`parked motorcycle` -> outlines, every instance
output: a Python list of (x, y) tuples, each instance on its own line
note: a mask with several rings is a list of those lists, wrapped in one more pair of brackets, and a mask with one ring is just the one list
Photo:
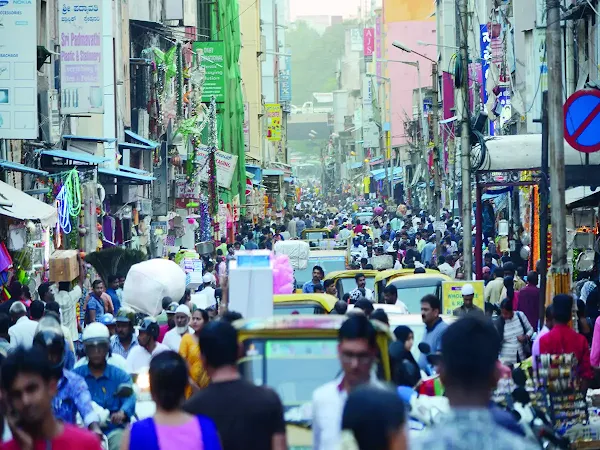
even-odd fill
[(539, 443), (543, 449), (562, 449), (567, 450), (571, 448), (569, 440), (556, 432), (553, 427), (550, 419), (547, 414), (531, 404), (530, 396), (525, 387), (526, 383), (526, 376), (524, 372), (521, 368), (515, 368), (512, 373), (512, 377), (517, 387), (513, 391), (507, 405), (509, 412), (517, 419), (529, 438)]

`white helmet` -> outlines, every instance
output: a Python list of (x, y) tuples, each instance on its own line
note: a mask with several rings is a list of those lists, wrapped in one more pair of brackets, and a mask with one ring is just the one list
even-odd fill
[(84, 344), (99, 344), (101, 343), (108, 344), (110, 339), (110, 334), (108, 328), (103, 324), (99, 322), (95, 322), (86, 326), (83, 332), (82, 337)]

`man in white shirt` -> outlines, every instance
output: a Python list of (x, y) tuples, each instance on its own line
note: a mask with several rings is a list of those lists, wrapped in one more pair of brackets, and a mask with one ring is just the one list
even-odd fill
[(367, 383), (382, 386), (372, 374), (371, 369), (376, 360), (377, 350), (375, 329), (365, 315), (353, 315), (344, 322), (338, 332), (338, 355), (343, 371), (342, 376), (318, 388), (313, 394), (312, 407), (313, 450), (328, 450), (338, 448), (341, 437), (341, 430), (342, 414), (349, 392), (357, 386)]
[[(366, 287), (366, 278), (363, 273), (359, 273), (355, 275), (355, 279), (357, 286), (354, 290), (350, 292), (350, 297), (353, 298), (353, 292), (355, 298), (359, 298), (356, 292), (360, 289), (364, 289), (365, 293), (364, 297), (369, 301), (374, 302), (374, 292), (370, 289)], [(361, 295), (362, 297), (362, 292)]]
[(453, 266), (454, 261), (452, 256), (443, 257), (445, 256), (441, 256), (437, 259), (439, 263), (438, 268), (441, 273), (455, 280), (456, 275), (456, 271)]
[(191, 295), (191, 303), (198, 308), (202, 309), (206, 309), (216, 304), (215, 290), (212, 285), (217, 281), (212, 273), (207, 272), (203, 276), (203, 281), (204, 287), (201, 291)]
[(83, 294), (82, 293), (81, 283), (76, 285), (72, 290), (71, 288), (71, 283), (65, 282), (60, 282), (58, 285), (58, 291), (55, 295), (55, 302), (60, 306), (61, 323), (69, 330), (69, 334), (72, 340), (78, 340), (78, 328), (77, 305)]
[(175, 327), (167, 332), (162, 343), (175, 352), (179, 352), (179, 349), (183, 335), (187, 333), (193, 333), (193, 329), (189, 325), (191, 317), (191, 311), (187, 305), (179, 305), (175, 312)]
[(170, 350), (167, 346), (158, 342), (157, 341), (160, 332), (158, 323), (152, 318), (145, 318), (140, 326), (137, 341), (139, 345), (131, 347), (126, 361), (127, 372), (131, 374), (136, 374), (149, 367), (150, 361), (152, 357), (161, 352)]
[(25, 306), (22, 302), (18, 301), (11, 305), (9, 312), (12, 319), (15, 323), (15, 325), (11, 326), (8, 331), (9, 332), (11, 349), (21, 346), (28, 348), (32, 347), (34, 338), (38, 323), (29, 319), (27, 316), (27, 311)]

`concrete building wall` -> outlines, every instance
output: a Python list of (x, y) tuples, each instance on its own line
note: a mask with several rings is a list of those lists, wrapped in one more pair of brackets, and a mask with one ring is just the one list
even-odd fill
[(242, 36), (242, 46), (240, 54), (240, 65), (242, 81), (242, 89), (244, 100), (248, 105), (250, 146), (247, 153), (251, 157), (262, 161), (262, 152), (263, 144), (261, 120), (259, 116), (262, 112), (262, 84), (261, 75), (262, 65), (260, 59), (257, 55), (261, 47), (260, 19), (258, 3), (252, 0), (240, 0), (240, 10), (247, 11), (240, 16), (240, 25)]
[[(397, 40), (432, 59), (436, 58), (436, 48), (419, 46), (418, 41), (431, 42), (436, 40), (435, 31), (436, 25), (435, 21), (428, 20), (424, 21), (411, 21), (387, 22), (386, 53), (389, 60), (387, 67), (388, 76), (391, 80), (391, 102), (392, 118), (391, 122), (392, 136), (392, 146), (405, 144), (404, 122), (407, 118), (412, 119), (412, 91), (420, 85), (416, 67), (409, 65), (391, 61), (393, 60), (419, 62), (421, 77), (420, 82), (422, 86), (431, 86), (431, 64), (428, 60), (413, 54), (406, 53), (392, 46), (393, 41)], [(386, 12), (386, 22), (388, 17)]]

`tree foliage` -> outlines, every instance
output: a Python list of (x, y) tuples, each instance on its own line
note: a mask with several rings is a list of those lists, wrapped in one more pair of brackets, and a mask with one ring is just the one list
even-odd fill
[(328, 27), (322, 36), (306, 22), (298, 21), (287, 33), (286, 40), (291, 52), (292, 103), (300, 107), (304, 102), (313, 101), (312, 94), (316, 92), (331, 92), (337, 88), (337, 79), (338, 61), (343, 57), (345, 44), (345, 30), (349, 28), (349, 23), (338, 24)]

